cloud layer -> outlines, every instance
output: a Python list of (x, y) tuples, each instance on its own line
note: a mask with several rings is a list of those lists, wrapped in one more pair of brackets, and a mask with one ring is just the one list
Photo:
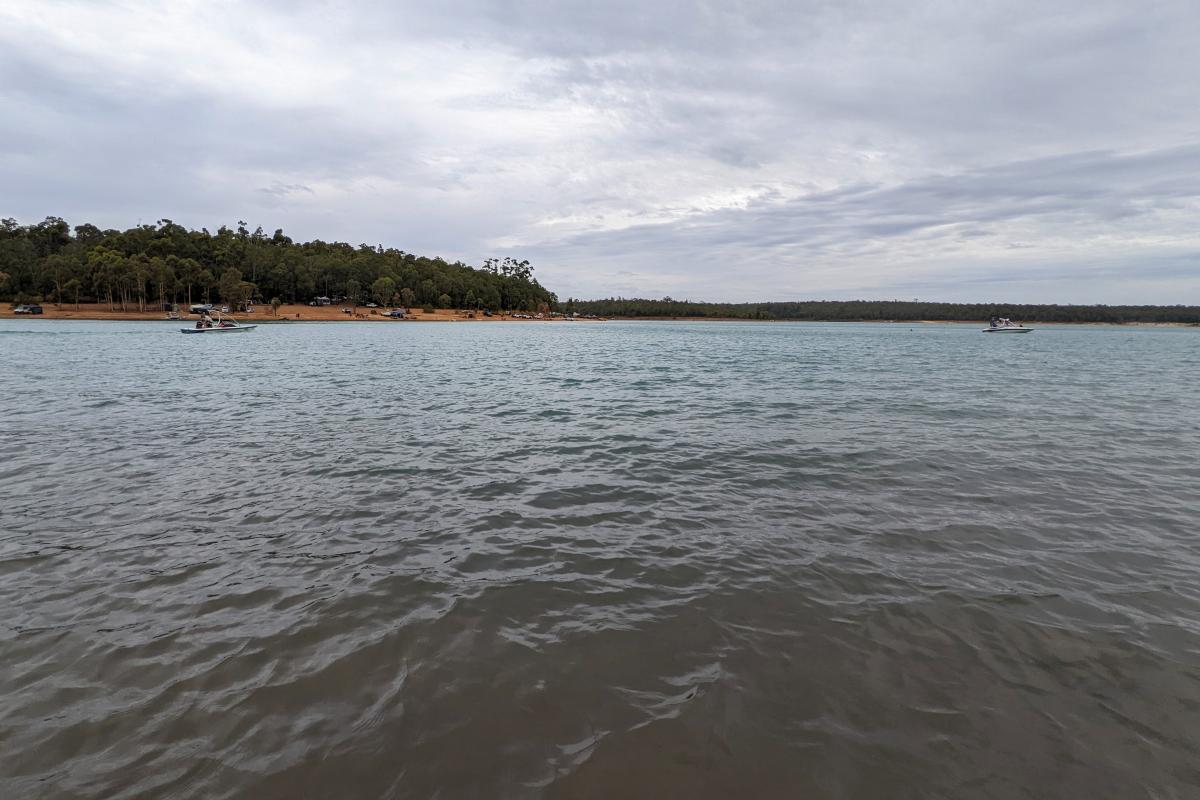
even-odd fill
[(564, 296), (661, 295), (730, 300), (860, 297), (1068, 302), (1197, 302), (1200, 285), (1200, 109), (1195, 102), (1200, 10), (1193, 2), (1121, 3), (606, 2), (443, 2), (436, 11), (392, 3), (0, 2), (0, 214), (30, 221), (52, 214), (114, 227), (166, 217), (197, 228), (244, 220), (294, 236), (376, 243), (478, 263), (488, 255), (515, 255), (532, 260), (544, 282)]

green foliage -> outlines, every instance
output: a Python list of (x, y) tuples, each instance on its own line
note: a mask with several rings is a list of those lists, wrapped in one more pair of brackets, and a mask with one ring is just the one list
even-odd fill
[(468, 307), (468, 299), (491, 308), (531, 310), (544, 303), (556, 308), (558, 299), (537, 282), (527, 261), (489, 259), (485, 268), (476, 269), (462, 263), (423, 257), (392, 248), (319, 241), (297, 243), (277, 229), (271, 237), (240, 222), (235, 229), (223, 226), (215, 232), (189, 230), (167, 219), (121, 231), (101, 229), (85, 222), (72, 228), (61, 218), (49, 217), (41, 223), (22, 226), (13, 219), (0, 220), (0, 291), (0, 300), (47, 295), (57, 302), (104, 302), (123, 309), (146, 307), (155, 302), (210, 302), (215, 295), (231, 305), (256, 298), (277, 297), (284, 303), (306, 303), (317, 295), (371, 298), (383, 305), (393, 303), (397, 294), (405, 306), (438, 304), (444, 295), (450, 307)]
[(219, 284), (220, 299), (232, 309), (239, 310), (245, 306), (253, 295), (256, 289), (252, 283), (242, 280), (242, 273), (234, 267), (229, 267), (222, 272)]
[(206, 269), (202, 269), (198, 274), (198, 284), (203, 290), (203, 299), (205, 303), (210, 302), (210, 292), (215, 280), (212, 270)]
[(62, 291), (64, 299), (70, 298), (74, 305), (78, 308), (80, 292), (83, 283), (77, 278), (72, 278), (63, 283)]
[(389, 304), (396, 291), (396, 285), (394, 279), (387, 276), (379, 278), (371, 284), (371, 294), (376, 303), (382, 306)]
[(741, 304), (691, 302), (671, 300), (609, 298), (590, 301), (568, 299), (563, 307), (564, 311), (610, 317), (675, 318), (724, 318), (758, 320), (859, 321), (985, 321), (995, 316), (1030, 322), (1077, 322), (1104, 323), (1153, 322), (1200, 323), (1200, 306), (1136, 306), (937, 303), (914, 301), (827, 301), (747, 303)]

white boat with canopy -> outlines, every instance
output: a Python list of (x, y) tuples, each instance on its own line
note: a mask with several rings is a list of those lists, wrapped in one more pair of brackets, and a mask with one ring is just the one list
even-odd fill
[(254, 324), (245, 325), (238, 322), (231, 317), (226, 317), (217, 311), (215, 320), (206, 312), (197, 321), (194, 327), (180, 329), (181, 333), (188, 334), (210, 334), (240, 332), (250, 331), (258, 326)]
[(993, 318), (990, 322), (990, 326), (982, 330), (982, 332), (989, 333), (1027, 333), (1034, 330), (1019, 323), (1014, 323), (1008, 318)]

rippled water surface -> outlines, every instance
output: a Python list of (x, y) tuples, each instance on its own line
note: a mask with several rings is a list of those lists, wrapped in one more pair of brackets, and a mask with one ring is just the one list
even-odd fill
[(11, 798), (628, 798), (1194, 798), (1200, 795), (1200, 330), (1055, 328), (1024, 336), (982, 336), (974, 326), (635, 323), (274, 325), (236, 336), (181, 337), (173, 324), (0, 322), (0, 797)]

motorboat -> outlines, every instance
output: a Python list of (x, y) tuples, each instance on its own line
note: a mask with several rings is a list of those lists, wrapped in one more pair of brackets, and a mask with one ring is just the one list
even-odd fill
[(218, 312), (216, 321), (206, 315), (198, 321), (195, 327), (181, 328), (180, 331), (185, 334), (209, 334), (251, 331), (258, 326), (254, 324), (244, 325), (231, 318), (225, 318)]
[(1033, 329), (1017, 323), (1013, 323), (1009, 318), (993, 318), (990, 322), (990, 326), (982, 330), (982, 332), (989, 333), (1027, 333), (1032, 331)]
[(181, 328), (180, 331), (185, 334), (208, 334), (238, 332), (243, 332), (255, 329), (258, 326), (254, 324), (244, 325), (228, 321), (223, 323), (219, 324), (214, 324), (213, 327), (187, 328)]

